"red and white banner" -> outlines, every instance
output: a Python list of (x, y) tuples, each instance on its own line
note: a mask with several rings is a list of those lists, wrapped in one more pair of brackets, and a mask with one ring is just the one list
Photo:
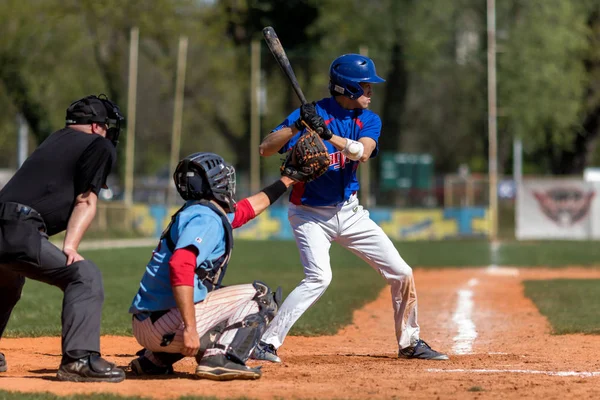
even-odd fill
[(599, 193), (600, 186), (596, 183), (592, 183), (574, 179), (555, 179), (553, 180), (524, 180), (517, 191), (516, 234), (517, 239), (578, 239), (582, 240), (591, 239), (600, 239), (600, 199)]

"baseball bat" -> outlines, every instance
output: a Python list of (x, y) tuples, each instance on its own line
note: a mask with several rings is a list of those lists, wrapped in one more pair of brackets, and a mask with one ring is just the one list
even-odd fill
[(263, 29), (262, 32), (269, 49), (275, 58), (277, 62), (290, 82), (292, 87), (302, 104), (306, 104), (307, 101), (299, 84), (289, 60), (283, 47), (275, 31), (272, 27), (268, 26)]

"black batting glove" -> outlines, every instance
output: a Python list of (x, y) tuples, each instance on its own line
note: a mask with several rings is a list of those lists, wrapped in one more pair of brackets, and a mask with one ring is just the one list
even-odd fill
[(316, 132), (322, 139), (327, 140), (331, 139), (333, 135), (326, 125), (323, 119), (317, 112), (315, 107), (315, 103), (306, 103), (301, 106), (300, 111), (300, 117), (295, 123), (296, 128), (300, 131), (305, 128), (303, 121), (310, 128)]

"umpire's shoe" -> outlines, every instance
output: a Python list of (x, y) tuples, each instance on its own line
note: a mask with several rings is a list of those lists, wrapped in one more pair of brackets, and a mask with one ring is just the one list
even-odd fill
[(250, 358), (257, 360), (263, 360), (272, 362), (277, 363), (281, 363), (281, 359), (277, 356), (277, 349), (271, 344), (264, 342), (260, 341), (255, 348)]
[(117, 383), (125, 380), (125, 372), (121, 369), (116, 367), (115, 364), (109, 362), (100, 357), (100, 354), (93, 352), (81, 358), (74, 359), (64, 354), (62, 362), (57, 373), (57, 378), (62, 381), (85, 382), (108, 382)]
[(250, 380), (259, 379), (261, 376), (261, 372), (260, 368), (252, 368), (228, 358), (225, 354), (218, 354), (216, 355), (203, 357), (196, 368), (196, 376), (201, 379), (206, 379), (218, 381), (239, 380)]
[(414, 359), (439, 360), (449, 360), (448, 356), (442, 353), (438, 352), (434, 350), (423, 340), (419, 339), (417, 343), (414, 346), (406, 348), (400, 350), (398, 356), (399, 358)]
[(0, 372), (6, 372), (7, 370), (7, 365), (5, 355), (2, 353), (0, 353)]

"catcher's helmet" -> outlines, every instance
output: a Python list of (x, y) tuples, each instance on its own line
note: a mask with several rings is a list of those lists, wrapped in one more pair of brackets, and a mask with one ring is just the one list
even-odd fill
[(362, 96), (364, 92), (360, 85), (361, 82), (380, 83), (386, 81), (377, 75), (374, 62), (368, 57), (357, 54), (346, 54), (339, 57), (333, 61), (330, 67), (330, 82), (329, 86), (330, 92), (333, 96), (342, 95), (354, 100)]
[(234, 167), (228, 164), (217, 154), (205, 152), (199, 152), (190, 155), (180, 161), (177, 166), (173, 176), (176, 187), (181, 197), (185, 200), (213, 199), (219, 202), (226, 212), (233, 212), (235, 208), (235, 202), (234, 198), (236, 189), (235, 172)]

